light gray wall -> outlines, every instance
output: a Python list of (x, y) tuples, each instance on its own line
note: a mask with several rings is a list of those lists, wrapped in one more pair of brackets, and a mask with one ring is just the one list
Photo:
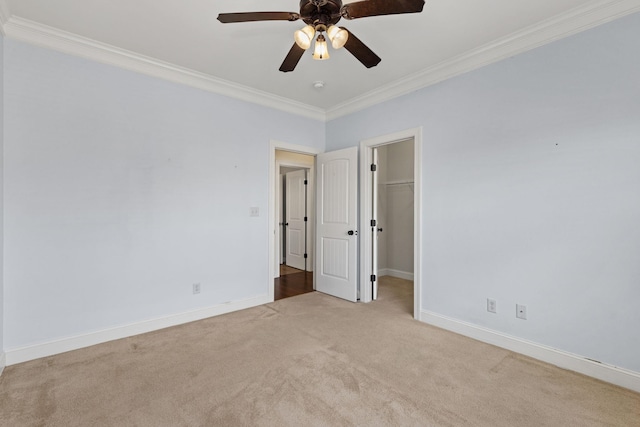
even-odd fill
[(413, 275), (414, 269), (413, 256), (414, 242), (413, 238), (414, 214), (414, 185), (399, 183), (413, 181), (414, 173), (413, 156), (414, 140), (409, 140), (385, 146), (386, 152), (386, 162), (383, 167), (385, 171), (385, 180), (381, 193), (385, 198), (383, 205), (386, 210), (383, 235), (385, 235), (386, 251), (386, 268)]
[(383, 275), (387, 269), (386, 273), (392, 274), (399, 272), (407, 274), (413, 274), (413, 256), (414, 186), (406, 183), (413, 180), (414, 172), (413, 140), (410, 140), (378, 147), (378, 218), (379, 226), (383, 228), (383, 232), (378, 233), (378, 272)]
[[(136, 322), (263, 295), (268, 291), (268, 193), (269, 147), (270, 139), (324, 149), (324, 123), (303, 118), (6, 39), (5, 44), (5, 276), (5, 322), (5, 350), (9, 350)], [(192, 283), (201, 282), (201, 295), (192, 295)], [(260, 217), (249, 217), (249, 207), (260, 208)]]
[(3, 367), (1, 362), (4, 351), (4, 210), (3, 206), (4, 202), (4, 163), (3, 159), (4, 151), (4, 65), (4, 38), (0, 33), (0, 373)]
[[(423, 127), (423, 187), (422, 308), (429, 311), (634, 371), (640, 372), (640, 342), (636, 326), (640, 324), (640, 225), (640, 13), (616, 21), (331, 122), (327, 126), (327, 150), (356, 145), (361, 140), (419, 126)], [(515, 303), (528, 305), (528, 321), (515, 319)], [(486, 313), (486, 297), (497, 299), (498, 314)]]
[(388, 220), (387, 211), (388, 213), (387, 198), (387, 187), (385, 184), (387, 181), (387, 160), (388, 146), (377, 147), (377, 157), (378, 163), (377, 176), (378, 180), (377, 219), (379, 227), (383, 228), (383, 232), (377, 234), (378, 254), (377, 253), (378, 268), (377, 275), (383, 275), (385, 271), (380, 271), (388, 268), (388, 252), (389, 232), (387, 224)]

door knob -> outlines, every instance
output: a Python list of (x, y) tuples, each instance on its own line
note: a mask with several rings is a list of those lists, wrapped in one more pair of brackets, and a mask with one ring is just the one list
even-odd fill
[(383, 228), (377, 228), (378, 233), (379, 232), (382, 232), (383, 230)]
[(350, 235), (357, 235), (357, 231), (351, 230), (349, 230), (347, 234)]

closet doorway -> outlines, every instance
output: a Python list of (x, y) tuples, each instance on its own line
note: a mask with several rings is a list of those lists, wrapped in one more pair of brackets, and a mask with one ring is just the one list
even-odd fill
[(361, 300), (367, 302), (382, 298), (401, 298), (406, 309), (414, 318), (419, 319), (420, 311), (421, 234), (420, 229), (421, 207), (420, 178), (422, 173), (421, 154), (421, 128), (415, 128), (361, 142), (361, 189), (361, 224), (363, 224), (361, 236)]
[(413, 281), (414, 261), (413, 251), (414, 247), (414, 197), (415, 193), (414, 170), (414, 146), (413, 139), (402, 141), (373, 148), (377, 153), (377, 170), (378, 174), (376, 186), (377, 194), (376, 230), (377, 250), (377, 275), (381, 277), (390, 276)]

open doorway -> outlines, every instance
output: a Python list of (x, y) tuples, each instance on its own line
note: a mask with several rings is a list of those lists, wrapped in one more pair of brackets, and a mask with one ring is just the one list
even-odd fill
[(372, 194), (375, 224), (375, 230), (372, 230), (373, 254), (373, 274), (377, 277), (373, 283), (373, 299), (395, 299), (408, 313), (413, 314), (414, 246), (414, 197), (415, 193), (414, 170), (414, 140), (409, 139), (372, 148), (377, 176), (373, 178)]
[(374, 301), (378, 296), (383, 286), (389, 288), (392, 297), (406, 299), (407, 312), (412, 314), (418, 320), (420, 313), (420, 260), (421, 236), (420, 229), (421, 207), (420, 185), (421, 167), (421, 130), (417, 128), (361, 142), (361, 173), (361, 225), (363, 223), (361, 241), (361, 275), (362, 301), (367, 302)]
[(275, 214), (278, 220), (274, 245), (276, 249), (276, 265), (274, 271), (274, 300), (290, 297), (313, 291), (314, 210), (314, 187), (313, 183), (315, 159), (313, 155), (285, 150), (275, 149)]

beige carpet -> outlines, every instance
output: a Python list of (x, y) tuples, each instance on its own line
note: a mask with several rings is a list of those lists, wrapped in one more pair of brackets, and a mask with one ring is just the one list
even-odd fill
[(353, 304), (318, 293), (307, 294), (239, 312), (18, 365), (7, 368), (0, 379), (0, 426), (17, 426), (371, 426), (640, 426), (640, 394), (638, 394), (414, 321), (411, 316), (411, 283), (393, 278), (382, 283), (379, 301), (371, 304)]

